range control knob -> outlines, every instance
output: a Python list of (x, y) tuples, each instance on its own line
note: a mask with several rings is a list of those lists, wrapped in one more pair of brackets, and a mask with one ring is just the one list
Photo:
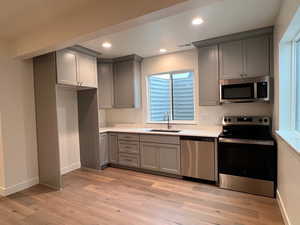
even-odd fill
[(266, 123), (268, 122), (268, 119), (266, 118), (265, 117), (263, 121), (265, 122), (263, 123)]
[(227, 118), (224, 118), (224, 122), (227, 122)]
[(263, 119), (259, 119), (259, 122), (262, 123), (263, 121)]
[(229, 117), (228, 122), (231, 122), (231, 119)]

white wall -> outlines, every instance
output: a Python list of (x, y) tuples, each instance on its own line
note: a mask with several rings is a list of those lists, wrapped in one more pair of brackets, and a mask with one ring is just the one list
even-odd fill
[(81, 167), (80, 158), (79, 132), (78, 123), (78, 108), (77, 91), (75, 90), (61, 87), (57, 87), (56, 93), (57, 97), (57, 103), (58, 125), (59, 139), (60, 157), (61, 173), (64, 174)]
[(9, 49), (7, 49), (8, 43), (0, 43), (0, 77), (1, 75), (0, 90), (0, 138), (0, 194), (5, 195), (22, 189), (38, 183), (38, 172), (37, 153), (36, 132), (34, 96), (33, 77), (33, 66), (31, 60), (22, 61), (20, 60), (14, 60), (9, 57)]
[(196, 49), (191, 50), (147, 58), (145, 58), (142, 63), (142, 77), (141, 81), (142, 85), (142, 107), (139, 109), (114, 109), (106, 110), (106, 121), (108, 125), (112, 125), (122, 123), (132, 123), (145, 125), (147, 121), (147, 100), (146, 79), (147, 75), (178, 70), (193, 70), (195, 74), (195, 102), (196, 106), (195, 111), (195, 118), (197, 125), (210, 126), (220, 125), (222, 116), (225, 115), (272, 115), (272, 104), (256, 103), (226, 104), (218, 106), (203, 106), (199, 107), (198, 88), (198, 58)]
[(5, 170), (4, 159), (4, 151), (3, 147), (2, 130), (2, 122), (1, 120), (2, 116), (0, 113), (0, 196), (1, 194), (4, 190), (5, 184), (4, 177), (5, 179), (5, 175), (4, 168)]
[[(300, 178), (299, 174), (300, 168), (300, 155), (295, 152), (288, 144), (279, 138), (277, 138), (278, 146), (278, 198), (284, 217), (286, 224), (292, 225), (296, 225), (300, 224), (300, 216), (299, 212), (300, 206)], [(282, 120), (280, 123), (280, 118), (282, 118), (286, 110), (284, 105), (287, 100), (280, 92), (287, 92), (283, 85), (288, 75), (289, 69), (286, 64), (287, 63), (281, 61), (282, 64), (279, 63), (279, 52), (284, 53), (286, 50), (284, 41), (291, 31), (296, 33), (298, 31), (291, 28), (289, 32), (286, 32), (288, 28), (295, 25), (290, 22), (300, 25), (300, 16), (299, 12), (300, 0), (284, 0), (276, 23), (274, 43), (275, 45), (274, 57), (275, 67), (275, 87), (274, 122), (275, 129), (284, 129), (285, 127)], [(298, 10), (296, 21), (292, 21), (296, 14), (297, 10)], [(288, 54), (281, 59), (287, 60)], [(279, 114), (279, 106), (282, 108), (280, 116)], [(279, 102), (279, 98), (282, 97), (280, 105)]]

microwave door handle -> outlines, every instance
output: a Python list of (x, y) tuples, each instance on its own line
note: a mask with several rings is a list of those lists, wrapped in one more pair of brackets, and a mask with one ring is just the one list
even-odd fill
[(255, 82), (254, 85), (254, 99), (257, 99), (257, 82)]

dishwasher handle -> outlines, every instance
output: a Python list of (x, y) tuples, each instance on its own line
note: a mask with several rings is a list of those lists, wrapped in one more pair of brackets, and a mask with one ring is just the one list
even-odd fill
[(213, 142), (215, 141), (215, 138), (213, 137), (207, 137), (191, 136), (182, 136), (181, 135), (180, 140), (184, 140), (197, 141)]

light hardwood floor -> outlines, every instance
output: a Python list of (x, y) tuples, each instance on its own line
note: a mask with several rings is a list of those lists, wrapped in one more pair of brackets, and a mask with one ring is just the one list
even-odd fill
[(7, 225), (133, 225), (284, 225), (275, 199), (267, 198), (219, 189), (215, 186), (186, 181), (113, 168), (108, 168), (100, 172), (77, 170), (64, 176), (64, 189), (60, 191), (53, 191), (45, 187), (38, 185), (22, 192), (0, 199), (0, 225)]

